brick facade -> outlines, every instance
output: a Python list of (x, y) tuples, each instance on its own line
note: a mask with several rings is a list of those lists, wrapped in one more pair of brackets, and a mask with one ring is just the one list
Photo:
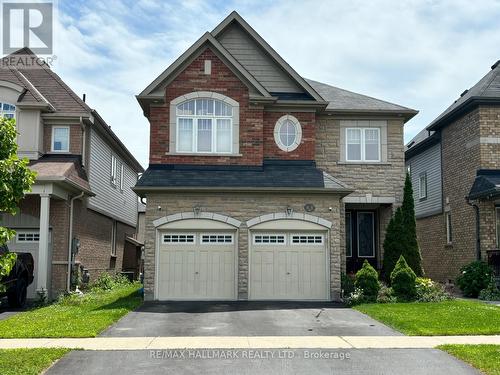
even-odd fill
[[(428, 276), (439, 281), (455, 280), (459, 273), (459, 269), (466, 264), (476, 259), (476, 216), (474, 208), (467, 203), (465, 198), (469, 193), (476, 176), (476, 170), (481, 169), (500, 169), (500, 144), (496, 143), (496, 139), (500, 138), (500, 108), (493, 106), (479, 106), (462, 116), (445, 127), (441, 131), (443, 194), (444, 210), (443, 214), (417, 220), (417, 230), (424, 263), (424, 268)], [(482, 259), (486, 259), (486, 251), (496, 249), (496, 232), (495, 201), (482, 200), (475, 203), (480, 207), (480, 235)], [(446, 236), (446, 224), (445, 215), (448, 211), (451, 215), (452, 227), (452, 243), (447, 245)]]
[[(316, 209), (312, 215), (331, 221), (333, 225), (329, 233), (330, 279), (331, 296), (333, 300), (338, 300), (340, 296), (340, 280), (341, 258), (340, 250), (341, 238), (339, 228), (341, 224), (341, 209), (339, 197), (334, 195), (280, 194), (240, 194), (234, 193), (214, 194), (148, 194), (148, 201), (145, 220), (146, 228), (144, 278), (145, 298), (149, 300), (153, 299), (154, 294), (155, 260), (155, 251), (156, 231), (152, 221), (165, 216), (185, 212), (193, 212), (193, 206), (200, 206), (203, 212), (212, 212), (231, 217), (242, 222), (238, 232), (238, 299), (246, 299), (248, 295), (248, 229), (245, 224), (248, 220), (261, 215), (278, 212), (285, 212), (286, 207), (291, 206), (296, 213), (304, 213), (304, 204), (309, 203), (315, 204)], [(159, 205), (162, 209), (158, 210)]]
[[(69, 153), (74, 154), (82, 154), (83, 140), (83, 132), (80, 124), (74, 124), (72, 125), (68, 125), (70, 129), (70, 134)], [(49, 125), (45, 124), (43, 128), (43, 149), (44, 153), (51, 153), (52, 143), (52, 129), (53, 125)]]

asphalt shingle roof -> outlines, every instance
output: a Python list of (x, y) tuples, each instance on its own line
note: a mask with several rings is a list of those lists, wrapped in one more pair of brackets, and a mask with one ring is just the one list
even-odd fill
[(326, 109), (329, 110), (350, 111), (365, 111), (412, 112), (416, 113), (416, 111), (412, 109), (365, 95), (360, 94), (309, 79), (305, 80), (329, 103)]
[(263, 166), (223, 166), (173, 165), (150, 165), (141, 177), (136, 186), (141, 187), (194, 187), (215, 188), (219, 187), (230, 188), (245, 188), (249, 187), (260, 188), (323, 188), (343, 190), (349, 190), (346, 185), (316, 168), (315, 163), (311, 161), (265, 161)]
[(467, 90), (428, 126), (431, 127), (440, 122), (453, 112), (461, 107), (470, 100), (475, 99), (500, 99), (500, 59), (492, 66), (490, 71), (471, 88)]
[(487, 197), (491, 197), (500, 195), (500, 170), (478, 170), (476, 177), (468, 196), (470, 199), (474, 199)]

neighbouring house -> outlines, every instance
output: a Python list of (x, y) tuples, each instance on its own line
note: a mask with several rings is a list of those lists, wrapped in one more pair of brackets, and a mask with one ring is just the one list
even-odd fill
[(403, 132), (403, 124), (418, 112), (411, 109), (303, 78), (254, 30), (234, 11), (211, 32), (207, 32), (136, 97), (150, 123), (150, 165), (133, 190), (147, 199), (145, 222), (145, 299), (150, 300), (237, 300), (339, 300), (341, 292), (341, 273), (356, 271), (365, 259), (380, 269), (385, 229), (395, 207), (401, 202), (405, 174)]
[(22, 201), (17, 215), (2, 214), (2, 224), (16, 230), (16, 236), (8, 245), (11, 250), (31, 252), (35, 260), (35, 280), (28, 290), (28, 298), (35, 298), (38, 292), (48, 293), (51, 298), (70, 287), (70, 265), (75, 264), (86, 269), (92, 279), (105, 271), (114, 273), (122, 270), (122, 262), (132, 248), (136, 258), (136, 243), (126, 245), (135, 239), (138, 210), (138, 198), (131, 188), (137, 183), (138, 173), (144, 172), (142, 167), (96, 111), (92, 109), (81, 99), (45, 64), (26, 65), (27, 61), (39, 61), (30, 49), (24, 48), (2, 59), (0, 71), (0, 89), (1, 115), (15, 118), (18, 132), (18, 155), (30, 159), (30, 168), (38, 173), (32, 189)]
[(460, 97), (407, 145), (406, 152), (406, 164), (411, 174), (414, 192), (417, 232), (426, 274), (432, 278), (444, 282), (455, 281), (462, 266), (476, 259), (486, 260), (487, 252), (499, 248), (500, 238), (500, 60), (492, 66), (490, 71), (470, 89), (463, 92)]

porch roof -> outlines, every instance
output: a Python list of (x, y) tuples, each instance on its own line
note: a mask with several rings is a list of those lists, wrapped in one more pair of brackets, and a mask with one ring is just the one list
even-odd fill
[(500, 170), (496, 169), (481, 169), (477, 171), (476, 177), (468, 196), (469, 199), (487, 198), (492, 198), (500, 195)]

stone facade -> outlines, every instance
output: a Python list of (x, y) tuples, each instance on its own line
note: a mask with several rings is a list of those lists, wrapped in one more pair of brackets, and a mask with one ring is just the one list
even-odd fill
[(212, 212), (231, 217), (242, 222), (238, 232), (238, 299), (246, 299), (248, 295), (248, 229), (245, 222), (261, 215), (285, 211), (288, 206), (292, 207), (295, 213), (304, 213), (304, 205), (311, 202), (317, 208), (310, 214), (332, 222), (333, 226), (329, 231), (330, 285), (332, 300), (338, 300), (340, 295), (341, 251), (341, 233), (339, 229), (342, 224), (341, 215), (341, 204), (337, 195), (291, 194), (261, 194), (253, 193), (241, 194), (233, 193), (209, 194), (195, 193), (185, 194), (173, 193), (171, 194), (148, 194), (146, 217), (144, 280), (145, 298), (149, 300), (153, 299), (155, 280), (155, 247), (156, 235), (153, 221), (162, 217), (183, 212), (193, 212), (193, 206), (199, 206), (204, 212)]

